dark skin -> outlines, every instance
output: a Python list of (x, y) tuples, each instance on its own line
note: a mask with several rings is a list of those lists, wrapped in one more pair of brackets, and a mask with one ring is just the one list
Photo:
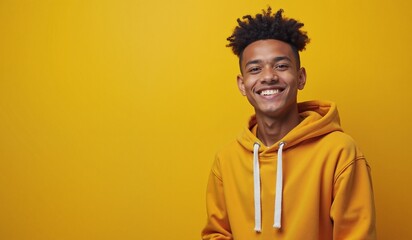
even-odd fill
[(237, 77), (238, 86), (241, 93), (248, 98), (248, 100), (254, 108), (258, 125), (257, 136), (266, 146), (271, 146), (280, 140), (289, 132), (300, 123), (301, 120), (298, 112), (297, 101), (297, 91), (303, 89), (306, 82), (306, 73), (305, 69), (298, 66), (296, 57), (290, 45), (284, 42), (272, 39), (267, 40), (261, 40), (251, 43), (244, 49), (241, 62), (241, 70), (242, 74)]

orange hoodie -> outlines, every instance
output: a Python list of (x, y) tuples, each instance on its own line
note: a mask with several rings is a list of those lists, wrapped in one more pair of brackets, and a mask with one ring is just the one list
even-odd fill
[(268, 148), (256, 137), (256, 120), (252, 116), (249, 125), (236, 140), (218, 153), (210, 174), (206, 195), (208, 220), (202, 232), (202, 239), (267, 240), (303, 240), (376, 239), (374, 200), (369, 165), (351, 137), (344, 133), (340, 126), (336, 105), (329, 102), (311, 101), (298, 104), (300, 115), (304, 120), (287, 134), (283, 139)]

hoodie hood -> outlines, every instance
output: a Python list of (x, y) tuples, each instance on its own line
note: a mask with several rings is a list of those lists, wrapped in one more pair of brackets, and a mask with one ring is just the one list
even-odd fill
[(259, 156), (265, 154), (277, 152), (277, 166), (276, 179), (274, 219), (273, 228), (281, 229), (282, 206), (283, 194), (283, 150), (309, 139), (317, 137), (336, 131), (342, 131), (339, 118), (338, 112), (335, 104), (331, 102), (319, 101), (309, 101), (307, 102), (298, 103), (298, 107), (299, 115), (303, 120), (293, 129), (289, 133), (276, 143), (271, 146), (265, 146), (255, 135), (252, 130), (257, 125), (256, 117), (252, 116), (247, 127), (237, 139), (241, 146), (253, 153), (253, 162), (254, 196), (255, 222), (255, 232), (261, 232), (261, 200), (260, 165)]
[(298, 103), (298, 109), (300, 117), (303, 119), (300, 123), (278, 142), (271, 146), (266, 146), (252, 133), (252, 129), (256, 126), (257, 123), (255, 114), (250, 118), (248, 126), (244, 130), (238, 137), (237, 141), (246, 149), (253, 152), (255, 142), (260, 144), (259, 153), (264, 152), (270, 152), (277, 151), (280, 143), (282, 142), (286, 143), (283, 149), (285, 149), (298, 144), (303, 141), (330, 133), (334, 131), (342, 131), (340, 124), (340, 120), (336, 105), (336, 103), (324, 101), (308, 101), (304, 102)]

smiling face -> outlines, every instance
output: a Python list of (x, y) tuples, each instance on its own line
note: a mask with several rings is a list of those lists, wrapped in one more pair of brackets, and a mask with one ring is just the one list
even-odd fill
[(288, 118), (291, 113), (297, 115), (297, 91), (303, 89), (306, 81), (306, 73), (304, 68), (298, 68), (297, 60), (290, 45), (284, 42), (272, 39), (260, 40), (252, 43), (244, 49), (241, 62), (242, 75), (239, 75), (237, 79), (239, 89), (242, 94), (248, 98), (248, 100), (254, 108), (257, 117), (284, 118)]

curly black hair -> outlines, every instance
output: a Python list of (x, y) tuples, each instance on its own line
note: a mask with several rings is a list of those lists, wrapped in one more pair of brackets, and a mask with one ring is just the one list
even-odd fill
[(232, 35), (226, 39), (230, 42), (226, 46), (232, 48), (233, 53), (239, 57), (239, 61), (241, 61), (244, 49), (250, 44), (258, 40), (273, 39), (279, 40), (287, 43), (291, 46), (297, 61), (298, 67), (300, 67), (299, 51), (304, 50), (306, 45), (310, 42), (310, 40), (306, 32), (301, 30), (304, 24), (294, 19), (282, 17), (283, 9), (279, 9), (276, 13), (272, 15), (272, 10), (270, 6), (266, 11), (262, 10), (263, 14), (256, 14), (255, 17), (248, 15), (242, 17), (243, 21), (239, 18), (237, 19), (238, 25), (234, 30)]

